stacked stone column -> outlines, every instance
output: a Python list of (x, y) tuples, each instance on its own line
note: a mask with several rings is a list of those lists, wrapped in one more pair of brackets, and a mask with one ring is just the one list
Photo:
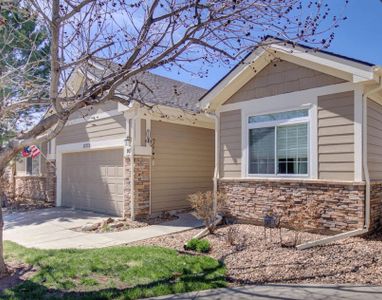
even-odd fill
[[(131, 157), (127, 155), (124, 159), (124, 168), (125, 172), (124, 177), (124, 215), (125, 217), (137, 219), (137, 220), (146, 218), (150, 213), (150, 180), (151, 156), (146, 156), (134, 155), (134, 178), (131, 178), (132, 173), (131, 170)], [(132, 201), (134, 204), (134, 209), (132, 209)], [(132, 193), (134, 193), (134, 197), (132, 197)], [(132, 180), (134, 183), (132, 186)]]
[(46, 201), (53, 206), (55, 205), (56, 197), (56, 161), (54, 160), (48, 160), (46, 163)]

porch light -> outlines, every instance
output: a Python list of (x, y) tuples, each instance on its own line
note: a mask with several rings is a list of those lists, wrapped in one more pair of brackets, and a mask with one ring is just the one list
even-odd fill
[(146, 136), (145, 140), (146, 144), (147, 144), (151, 145), (152, 141), (151, 135), (151, 131), (152, 130), (148, 129), (146, 131)]

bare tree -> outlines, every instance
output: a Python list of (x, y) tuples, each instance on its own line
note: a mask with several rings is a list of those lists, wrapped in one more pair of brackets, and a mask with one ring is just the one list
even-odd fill
[[(135, 79), (138, 74), (162, 67), (167, 69), (176, 68), (191, 71), (191, 63), (200, 61), (203, 68), (195, 75), (208, 76), (208, 66), (216, 64), (229, 64), (260, 45), (264, 45), (264, 37), (268, 34), (287, 40), (308, 43), (318, 48), (327, 47), (334, 36), (332, 32), (342, 19), (340, 11), (335, 17), (326, 1), (268, 0), (138, 0), (134, 1), (118, 0), (2, 0), (0, 8), (20, 11), (37, 21), (49, 32), (50, 77), (46, 81), (37, 76), (23, 76), (38, 68), (38, 64), (28, 62), (17, 68), (9, 64), (0, 74), (0, 86), (11, 86), (13, 92), (1, 97), (0, 123), (13, 132), (0, 149), (0, 173), (23, 147), (48, 141), (60, 132), (71, 114), (81, 109), (110, 100), (128, 104), (132, 101), (145, 102), (140, 93), (143, 83)], [(84, 77), (80, 89), (71, 89), (68, 83), (69, 75), (76, 71)], [(106, 68), (99, 70), (94, 80), (95, 61), (102, 61)], [(0, 245), (0, 274), (6, 270)], [(48, 111), (42, 118), (36, 113), (36, 108), (43, 108)], [(123, 84), (127, 93), (120, 94), (117, 88)], [(0, 26), (10, 21), (2, 16)], [(26, 37), (33, 47), (34, 42), (30, 37)], [(114, 68), (108, 68), (109, 64), (113, 63)]]

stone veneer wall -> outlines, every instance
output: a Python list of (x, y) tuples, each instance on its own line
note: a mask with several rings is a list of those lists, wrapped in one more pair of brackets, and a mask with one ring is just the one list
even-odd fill
[[(289, 200), (293, 201), (297, 212), (299, 208), (303, 209), (303, 205), (310, 200), (319, 201), (323, 205), (324, 209), (318, 221), (318, 231), (329, 233), (337, 233), (362, 228), (364, 221), (364, 207), (365, 187), (364, 183), (343, 182), (315, 181), (311, 180), (303, 181), (287, 180), (231, 179), (220, 179), (218, 187), (220, 191), (226, 193), (228, 199), (226, 205), (223, 209), (224, 213), (242, 222), (258, 224), (263, 224), (263, 219), (264, 215), (269, 208), (276, 208), (284, 211)], [(291, 224), (282, 224), (286, 227)], [(311, 226), (305, 229), (312, 230)]]
[(6, 180), (3, 184), (7, 185), (7, 189), (6, 194), (8, 203), (5, 205), (19, 207), (19, 206), (42, 207), (51, 207), (55, 205), (56, 189), (56, 178), (55, 161), (50, 161), (53, 163), (51, 164), (47, 162), (46, 169), (47, 170), (46, 174), (39, 176), (21, 175), (11, 176), (7, 175)]
[(374, 230), (379, 229), (380, 229), (382, 225), (382, 181), (377, 181), (379, 182), (372, 182), (370, 188), (370, 199), (371, 213), (370, 218), (371, 216), (370, 229)]
[(46, 176), (15, 176), (15, 201), (19, 203), (29, 203), (34, 202), (38, 203), (45, 202), (47, 197), (46, 196)]
[[(150, 213), (150, 176), (151, 158), (146, 156), (135, 156), (134, 159), (134, 191), (135, 195), (134, 202), (135, 203), (134, 210), (134, 214), (136, 219), (141, 219), (147, 217)], [(131, 166), (130, 157), (125, 157), (124, 160), (125, 175), (124, 182), (124, 217), (131, 217), (131, 181)]]
[(56, 196), (56, 161), (54, 160), (50, 160), (46, 162), (46, 201), (51, 204), (55, 206)]

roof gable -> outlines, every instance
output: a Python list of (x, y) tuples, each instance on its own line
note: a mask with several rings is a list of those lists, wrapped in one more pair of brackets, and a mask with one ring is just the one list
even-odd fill
[(260, 73), (264, 68), (275, 60), (282, 60), (314, 70), (342, 80), (355, 83), (364, 82), (369, 82), (375, 80), (374, 68), (370, 64), (364, 63), (348, 58), (321, 51), (316, 51), (300, 45), (295, 46), (279, 40), (267, 39), (267, 46), (259, 47), (245, 58), (221, 80), (200, 99), (201, 103), (201, 108), (212, 111), (224, 103), (249, 81)]
[(273, 64), (269, 64), (254, 77), (250, 80), (223, 104), (232, 103), (282, 94), (328, 85), (343, 83), (346, 81), (345, 80), (311, 69), (304, 67), (285, 61), (280, 61)]

